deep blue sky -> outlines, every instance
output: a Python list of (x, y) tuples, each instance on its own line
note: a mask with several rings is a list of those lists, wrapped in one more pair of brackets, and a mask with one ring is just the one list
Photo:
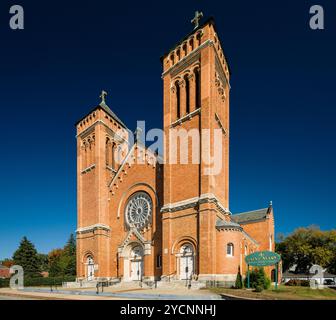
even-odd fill
[[(0, 89), (1, 127), (0, 184), (0, 259), (11, 256), (24, 234), (34, 242), (39, 251), (46, 252), (53, 248), (63, 246), (70, 233), (76, 229), (76, 144), (74, 123), (98, 102), (99, 91), (103, 88), (109, 92), (108, 105), (133, 130), (137, 120), (146, 120), (147, 129), (162, 126), (162, 89), (160, 56), (193, 28), (190, 21), (196, 9), (203, 11), (206, 17), (213, 15), (232, 71), (231, 87), (230, 209), (233, 213), (267, 206), (269, 200), (273, 200), (277, 232), (289, 233), (298, 226), (319, 225), (323, 230), (335, 227), (336, 162), (335, 137), (336, 6), (334, 1), (194, 1), (165, 2), (161, 1), (119, 1), (114, 4), (109, 0), (83, 1), (2, 1), (0, 5)], [(20, 3), (25, 8), (25, 31), (13, 31), (9, 29), (9, 6)], [(325, 10), (325, 31), (312, 31), (309, 27), (309, 7), (314, 4), (322, 4)]]

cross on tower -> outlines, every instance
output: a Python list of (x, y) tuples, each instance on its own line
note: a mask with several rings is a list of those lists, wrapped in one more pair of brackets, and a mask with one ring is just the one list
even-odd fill
[(102, 91), (100, 96), (101, 100), (102, 98), (101, 103), (104, 103), (105, 105), (105, 101), (107, 94), (107, 92), (103, 90)]
[(191, 24), (192, 22), (195, 26), (194, 29), (198, 28), (199, 26), (199, 22), (203, 16), (203, 13), (201, 12), (196, 11), (195, 13), (195, 17), (191, 20)]

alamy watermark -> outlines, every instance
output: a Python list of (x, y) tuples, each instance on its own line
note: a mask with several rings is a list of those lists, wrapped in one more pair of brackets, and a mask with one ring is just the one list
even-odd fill
[(24, 10), (22, 6), (20, 5), (14, 5), (10, 7), (9, 12), (9, 13), (11, 16), (9, 21), (9, 25), (12, 30), (23, 30), (24, 28)]
[(18, 265), (15, 265), (10, 267), (10, 272), (12, 275), (10, 279), (10, 288), (14, 290), (22, 290), (24, 287), (24, 271), (22, 267)]
[[(309, 21), (309, 25), (310, 29), (315, 30), (324, 30), (325, 26), (324, 13), (324, 9), (321, 5), (315, 4), (310, 7), (309, 10), (310, 17)], [(10, 29), (15, 30), (23, 30), (24, 28), (24, 10), (23, 6), (15, 4), (10, 7), (9, 12), (10, 16), (9, 25)]]

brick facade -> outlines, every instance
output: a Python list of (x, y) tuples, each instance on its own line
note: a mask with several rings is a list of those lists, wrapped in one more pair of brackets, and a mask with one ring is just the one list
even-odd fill
[[(164, 98), (163, 105), (163, 126), (165, 145), (164, 163), (160, 164), (158, 156), (144, 146), (141, 141), (131, 144), (131, 136), (125, 125), (105, 104), (105, 100), (77, 123), (77, 181), (78, 189), (77, 278), (120, 278), (126, 281), (145, 279), (179, 279), (216, 280), (232, 283), (235, 279), (239, 268), (245, 274), (244, 256), (254, 251), (274, 249), (274, 227), (273, 208), (269, 207), (266, 214), (255, 221), (241, 219), (242, 223), (236, 222), (229, 209), (229, 114), (230, 74), (228, 65), (215, 29), (214, 21), (210, 19), (186, 37), (162, 57)], [(213, 169), (203, 158), (198, 164), (192, 161), (195, 144), (190, 143), (180, 149), (183, 140), (177, 138), (176, 151), (172, 146), (172, 131), (183, 129), (190, 133), (193, 129), (201, 134), (196, 144), (200, 155), (209, 160), (218, 151), (214, 131), (220, 132), (221, 165), (215, 174), (206, 174)], [(182, 162), (183, 149), (188, 150), (187, 163)], [(210, 133), (208, 147), (204, 142), (207, 129)], [(176, 155), (177, 162), (170, 161), (170, 154)], [(120, 161), (115, 160), (117, 153)]]

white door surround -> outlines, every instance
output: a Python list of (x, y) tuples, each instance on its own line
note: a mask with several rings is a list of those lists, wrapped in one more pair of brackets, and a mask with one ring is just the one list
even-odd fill
[(141, 281), (142, 278), (144, 274), (144, 263), (143, 259), (144, 255), (144, 251), (141, 245), (137, 244), (136, 245), (132, 244), (134, 246), (130, 245), (127, 256), (124, 257), (124, 281)]
[(181, 247), (179, 257), (179, 279), (182, 280), (190, 280), (195, 272), (194, 267), (194, 250), (191, 244), (186, 244)]
[(86, 267), (87, 271), (86, 277), (88, 281), (90, 281), (94, 280), (94, 273), (95, 269), (94, 262), (93, 258), (90, 255), (87, 259), (86, 263), (87, 269)]

